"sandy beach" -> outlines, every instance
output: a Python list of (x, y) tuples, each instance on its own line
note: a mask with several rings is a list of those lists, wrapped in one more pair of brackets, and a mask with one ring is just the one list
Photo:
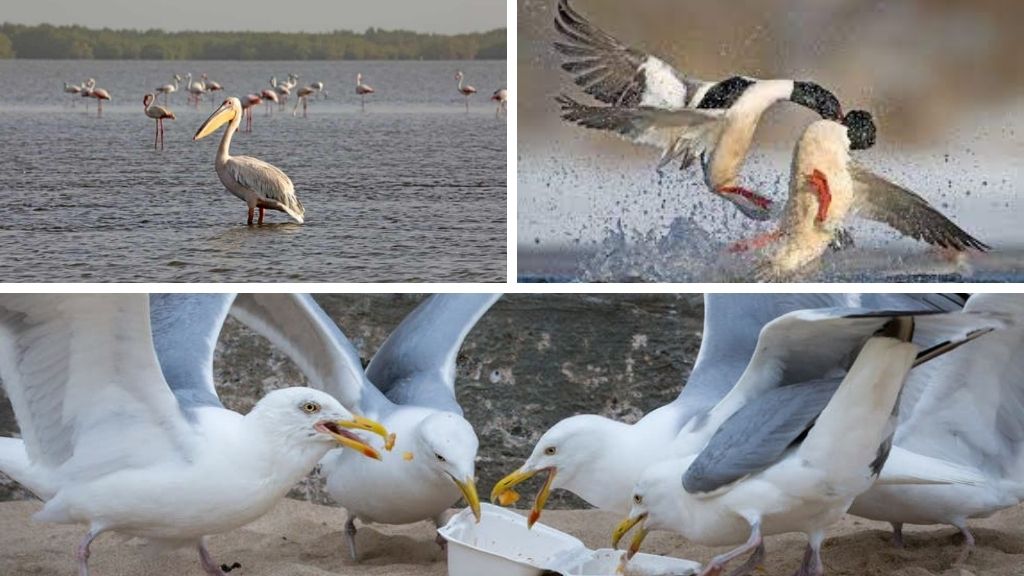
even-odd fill
[[(405, 526), (369, 526), (361, 528), (357, 539), (363, 557), (359, 565), (349, 561), (343, 538), (344, 514), (340, 509), (285, 499), (265, 517), (247, 527), (210, 538), (210, 549), (219, 562), (239, 562), (243, 567), (231, 573), (247, 576), (303, 576), (348, 575), (441, 576), (448, 573), (444, 555), (434, 541), (433, 526), (426, 522)], [(971, 522), (979, 545), (964, 566), (954, 566), (962, 539), (949, 527), (907, 527), (905, 549), (890, 546), (888, 525), (847, 517), (829, 533), (823, 555), (828, 575), (965, 576), (973, 575), (1024, 576), (1024, 508), (1018, 507), (985, 519)], [(32, 522), (30, 516), (42, 506), (37, 502), (8, 502), (0, 504), (0, 573), (6, 576), (70, 574), (76, 573), (73, 550), (84, 530), (81, 526), (47, 525)], [(195, 553), (188, 549), (155, 556), (138, 541), (121, 542), (117, 536), (106, 535), (93, 544), (91, 566), (96, 576), (154, 574), (202, 575)], [(580, 538), (591, 548), (607, 546), (616, 515), (592, 510), (553, 510), (544, 512), (543, 521)], [(792, 534), (767, 538), (768, 555), (763, 576), (792, 575), (803, 556), (804, 536)], [(655, 533), (647, 539), (643, 551), (705, 561), (721, 550), (691, 545), (671, 534)]]

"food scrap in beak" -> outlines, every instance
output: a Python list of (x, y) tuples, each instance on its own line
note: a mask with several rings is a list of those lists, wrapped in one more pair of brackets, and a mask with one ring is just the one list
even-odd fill
[(497, 483), (492, 490), (491, 497), (492, 502), (507, 505), (513, 503), (518, 500), (518, 494), (511, 488), (540, 473), (547, 472), (547, 478), (544, 484), (536, 496), (528, 521), (528, 527), (532, 528), (539, 518), (549, 496), (552, 485), (557, 472), (556, 468), (545, 468), (536, 470), (525, 470), (521, 469), (508, 475)]

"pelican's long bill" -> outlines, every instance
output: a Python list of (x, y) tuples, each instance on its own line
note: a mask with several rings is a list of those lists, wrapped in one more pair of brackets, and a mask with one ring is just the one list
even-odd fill
[(481, 519), (481, 509), (480, 502), (476, 486), (475, 480), (471, 477), (461, 481), (453, 477), (452, 479), (459, 489), (475, 517), (477, 524)]
[(194, 141), (204, 138), (215, 131), (224, 124), (234, 119), (236, 112), (231, 105), (230, 100), (226, 100), (199, 128), (193, 138)]
[(542, 472), (547, 472), (547, 478), (535, 499), (528, 521), (528, 529), (533, 526), (539, 518), (549, 496), (552, 485), (557, 472), (556, 468), (544, 468), (535, 470), (527, 470), (521, 469), (511, 473), (496, 483), (492, 490), (491, 501), (497, 503), (502, 493)]
[(342, 446), (355, 450), (370, 458), (382, 460), (380, 453), (366, 442), (346, 429), (354, 429), (372, 432), (386, 438), (388, 434), (383, 425), (377, 422), (356, 415), (350, 420), (322, 421), (315, 425), (315, 429), (332, 437)]
[(612, 541), (613, 548), (617, 549), (620, 541), (632, 528), (638, 524), (641, 526), (634, 535), (624, 559), (628, 561), (638, 552), (649, 531), (644, 526), (647, 516), (646, 512), (635, 517), (628, 517), (619, 524), (613, 532)]

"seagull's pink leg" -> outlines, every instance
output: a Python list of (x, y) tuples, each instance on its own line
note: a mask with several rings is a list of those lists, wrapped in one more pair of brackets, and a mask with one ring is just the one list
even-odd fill
[(205, 541), (201, 539), (197, 547), (199, 554), (202, 567), (209, 576), (224, 576), (225, 572), (216, 563), (206, 546)]
[(76, 550), (76, 559), (79, 564), (79, 576), (89, 576), (88, 560), (90, 556), (90, 550), (89, 548), (92, 542), (100, 533), (91, 529), (80, 542)]
[(808, 182), (815, 187), (819, 201), (819, 210), (816, 218), (818, 222), (824, 222), (827, 216), (832, 197), (827, 179), (821, 171), (815, 169), (811, 175), (807, 176)]

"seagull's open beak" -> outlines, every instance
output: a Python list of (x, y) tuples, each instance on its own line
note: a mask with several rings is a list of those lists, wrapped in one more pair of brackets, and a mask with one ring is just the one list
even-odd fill
[(212, 113), (210, 117), (202, 124), (194, 136), (193, 141), (201, 139), (207, 136), (224, 124), (235, 118), (235, 112), (229, 103), (225, 102), (222, 106)]
[(617, 549), (620, 540), (635, 526), (639, 523), (640, 527), (635, 534), (632, 540), (629, 548), (625, 556), (625, 561), (631, 559), (639, 550), (648, 533), (644, 525), (647, 516), (646, 512), (633, 517), (633, 516), (627, 518), (620, 523), (613, 532), (612, 543), (613, 548)]
[(521, 469), (511, 473), (499, 481), (492, 490), (491, 497), (492, 502), (498, 502), (499, 498), (502, 493), (542, 472), (549, 473), (546, 480), (536, 497), (527, 523), (530, 529), (539, 518), (549, 496), (552, 485), (557, 472), (556, 468), (550, 467), (541, 469), (530, 470)]
[(480, 502), (474, 478), (470, 476), (463, 481), (453, 478), (454, 483), (456, 484), (474, 515), (477, 523), (481, 521), (481, 509)]
[(381, 456), (379, 452), (356, 435), (345, 429), (353, 429), (369, 431), (387, 438), (388, 434), (384, 426), (377, 422), (357, 416), (349, 420), (323, 421), (317, 423), (314, 428), (320, 432), (325, 433), (333, 437), (337, 442), (343, 446), (357, 451), (368, 457), (381, 460)]

